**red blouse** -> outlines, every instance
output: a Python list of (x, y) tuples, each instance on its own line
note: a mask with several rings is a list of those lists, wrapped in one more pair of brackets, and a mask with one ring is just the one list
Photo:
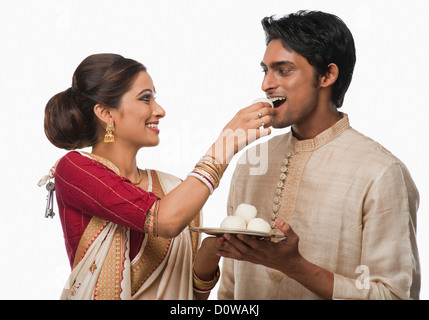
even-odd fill
[(159, 197), (134, 185), (127, 179), (119, 176), (110, 169), (98, 162), (82, 155), (77, 152), (69, 152), (58, 162), (55, 173), (55, 186), (57, 202), (65, 239), (66, 248), (71, 266), (73, 265), (78, 244), (93, 215), (129, 228), (130, 228), (130, 260), (136, 256), (144, 238), (144, 225), (146, 214)]

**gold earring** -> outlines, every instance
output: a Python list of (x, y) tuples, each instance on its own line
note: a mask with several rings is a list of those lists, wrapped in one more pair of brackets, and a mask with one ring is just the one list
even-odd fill
[(113, 121), (110, 121), (107, 126), (106, 129), (106, 133), (104, 138), (104, 142), (107, 143), (111, 143), (115, 141), (114, 137), (113, 132), (115, 128), (114, 123)]

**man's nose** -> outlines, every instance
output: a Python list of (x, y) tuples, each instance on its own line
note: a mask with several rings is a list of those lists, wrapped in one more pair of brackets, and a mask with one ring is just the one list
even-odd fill
[(277, 87), (277, 82), (273, 72), (267, 71), (262, 82), (262, 86), (261, 87), (264, 92), (267, 92)]

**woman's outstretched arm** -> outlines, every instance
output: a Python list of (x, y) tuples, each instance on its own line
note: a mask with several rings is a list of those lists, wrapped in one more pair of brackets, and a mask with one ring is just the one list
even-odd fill
[[(273, 110), (269, 104), (265, 102), (260, 102), (240, 110), (234, 117), (225, 127), (216, 141), (209, 149), (206, 154), (206, 159), (212, 159), (213, 163), (219, 171), (221, 177), (233, 156), (247, 145), (260, 138), (270, 134), (271, 116)], [(203, 177), (198, 178), (200, 174), (196, 173), (192, 176), (189, 176), (178, 186), (159, 201), (159, 206), (157, 214), (157, 234), (162, 237), (171, 238), (177, 236), (201, 210), (210, 195), (210, 191)]]

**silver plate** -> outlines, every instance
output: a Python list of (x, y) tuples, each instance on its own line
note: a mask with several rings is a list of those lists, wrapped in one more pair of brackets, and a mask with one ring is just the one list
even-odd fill
[(253, 236), (261, 238), (284, 238), (286, 237), (282, 234), (277, 234), (260, 232), (247, 230), (232, 229), (224, 228), (220, 228), (200, 227), (189, 227), (190, 231), (198, 232), (202, 233), (201, 232), (205, 233), (209, 235), (220, 236), (224, 234), (231, 234), (236, 235), (241, 234), (249, 236)]

